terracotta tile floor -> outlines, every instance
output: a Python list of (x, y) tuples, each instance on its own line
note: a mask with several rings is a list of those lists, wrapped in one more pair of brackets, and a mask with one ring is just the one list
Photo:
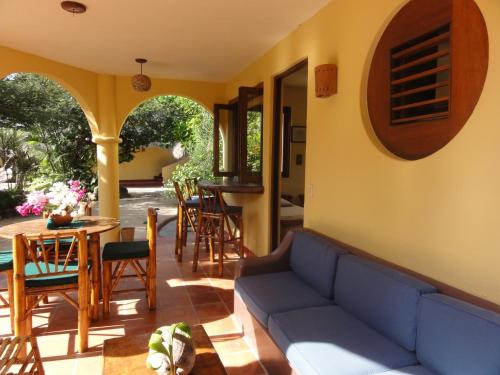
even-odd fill
[[(35, 312), (33, 322), (34, 332), (37, 336), (45, 369), (47, 374), (101, 374), (103, 365), (102, 344), (105, 339), (138, 333), (150, 332), (159, 326), (170, 324), (177, 321), (184, 321), (192, 325), (203, 324), (229, 374), (261, 375), (265, 372), (248, 347), (232, 320), (233, 305), (234, 271), (237, 255), (229, 253), (225, 262), (225, 278), (218, 278), (216, 265), (209, 262), (207, 254), (203, 252), (197, 273), (191, 271), (192, 244), (186, 248), (182, 265), (176, 262), (173, 255), (174, 247), (172, 238), (160, 237), (158, 245), (158, 265), (157, 288), (158, 308), (152, 312), (148, 310), (144, 293), (119, 294), (112, 303), (110, 317), (91, 324), (89, 338), (89, 352), (82, 354), (77, 353), (77, 311), (59, 297), (51, 297), (49, 304), (40, 306)], [(10, 336), (9, 308), (0, 308), (0, 336)], [(127, 279), (124, 283), (134, 283), (133, 279)], [(3, 275), (0, 284), (5, 285)]]

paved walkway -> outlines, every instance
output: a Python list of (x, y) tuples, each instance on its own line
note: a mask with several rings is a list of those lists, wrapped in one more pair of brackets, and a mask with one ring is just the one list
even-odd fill
[[(158, 215), (158, 222), (160, 226), (175, 218), (176, 214), (176, 203), (175, 199), (168, 198), (165, 194), (165, 189), (161, 188), (128, 188), (131, 197), (120, 199), (121, 227), (136, 227), (136, 238), (145, 238), (147, 211), (148, 207), (159, 208)], [(0, 227), (13, 223), (34, 219), (34, 217), (18, 217), (0, 220)], [(6, 249), (11, 247), (10, 240), (0, 239), (0, 249)], [(99, 212), (98, 203), (93, 209), (93, 214), (98, 216)]]

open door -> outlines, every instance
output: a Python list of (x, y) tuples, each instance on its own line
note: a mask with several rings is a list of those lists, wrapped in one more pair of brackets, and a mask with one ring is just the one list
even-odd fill
[(274, 88), (274, 102), (272, 150), (271, 208), (271, 229), (270, 250), (275, 249), (288, 230), (303, 226), (304, 209), (306, 132), (307, 126), (307, 84), (308, 68), (307, 59), (294, 66), (285, 72), (275, 77)]

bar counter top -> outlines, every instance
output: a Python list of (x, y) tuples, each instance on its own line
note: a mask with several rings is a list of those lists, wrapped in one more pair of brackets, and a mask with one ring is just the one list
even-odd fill
[(264, 192), (264, 188), (262, 185), (254, 183), (244, 183), (235, 181), (228, 179), (218, 179), (214, 182), (208, 181), (199, 181), (198, 184), (200, 187), (214, 190), (218, 190), (225, 193), (238, 193), (261, 194)]

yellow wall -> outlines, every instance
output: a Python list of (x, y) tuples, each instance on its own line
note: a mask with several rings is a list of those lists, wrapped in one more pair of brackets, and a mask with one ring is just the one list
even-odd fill
[(236, 201), (244, 203), (248, 246), (261, 255), (267, 253), (269, 234), (270, 165), (273, 76), (285, 70), (305, 57), (309, 59), (309, 82), (314, 82), (313, 68), (318, 64), (338, 63), (338, 95), (325, 99), (315, 99), (313, 83), (308, 88), (308, 144), (306, 161), (306, 194), (305, 225), (393, 262), (500, 304), (500, 129), (498, 125), (500, 76), (500, 2), (496, 0), (477, 0), (489, 28), (490, 48), (489, 71), (482, 96), (468, 123), (452, 142), (430, 157), (417, 161), (401, 160), (386, 152), (374, 135), (368, 119), (366, 101), (366, 86), (368, 67), (377, 41), (390, 19), (406, 1), (400, 0), (334, 0), (227, 84), (226, 99), (236, 96), (238, 86), (264, 82), (265, 97), (264, 152), (264, 176), (265, 194), (258, 196), (239, 197)]
[[(305, 182), (305, 162), (306, 143), (296, 143), (290, 142), (290, 164), (289, 177), (283, 177), (281, 180), (281, 194), (292, 195), (294, 203), (299, 203), (298, 194), (304, 194)], [(283, 90), (283, 105), (291, 108), (291, 126), (307, 126), (307, 87), (285, 86)], [(301, 166), (296, 164), (296, 158), (299, 153), (303, 158)]]
[(156, 147), (149, 147), (134, 154), (134, 159), (129, 162), (120, 163), (120, 172), (119, 170), (120, 180), (152, 179), (162, 173), (162, 168), (176, 161), (172, 154), (172, 150), (154, 146)]

